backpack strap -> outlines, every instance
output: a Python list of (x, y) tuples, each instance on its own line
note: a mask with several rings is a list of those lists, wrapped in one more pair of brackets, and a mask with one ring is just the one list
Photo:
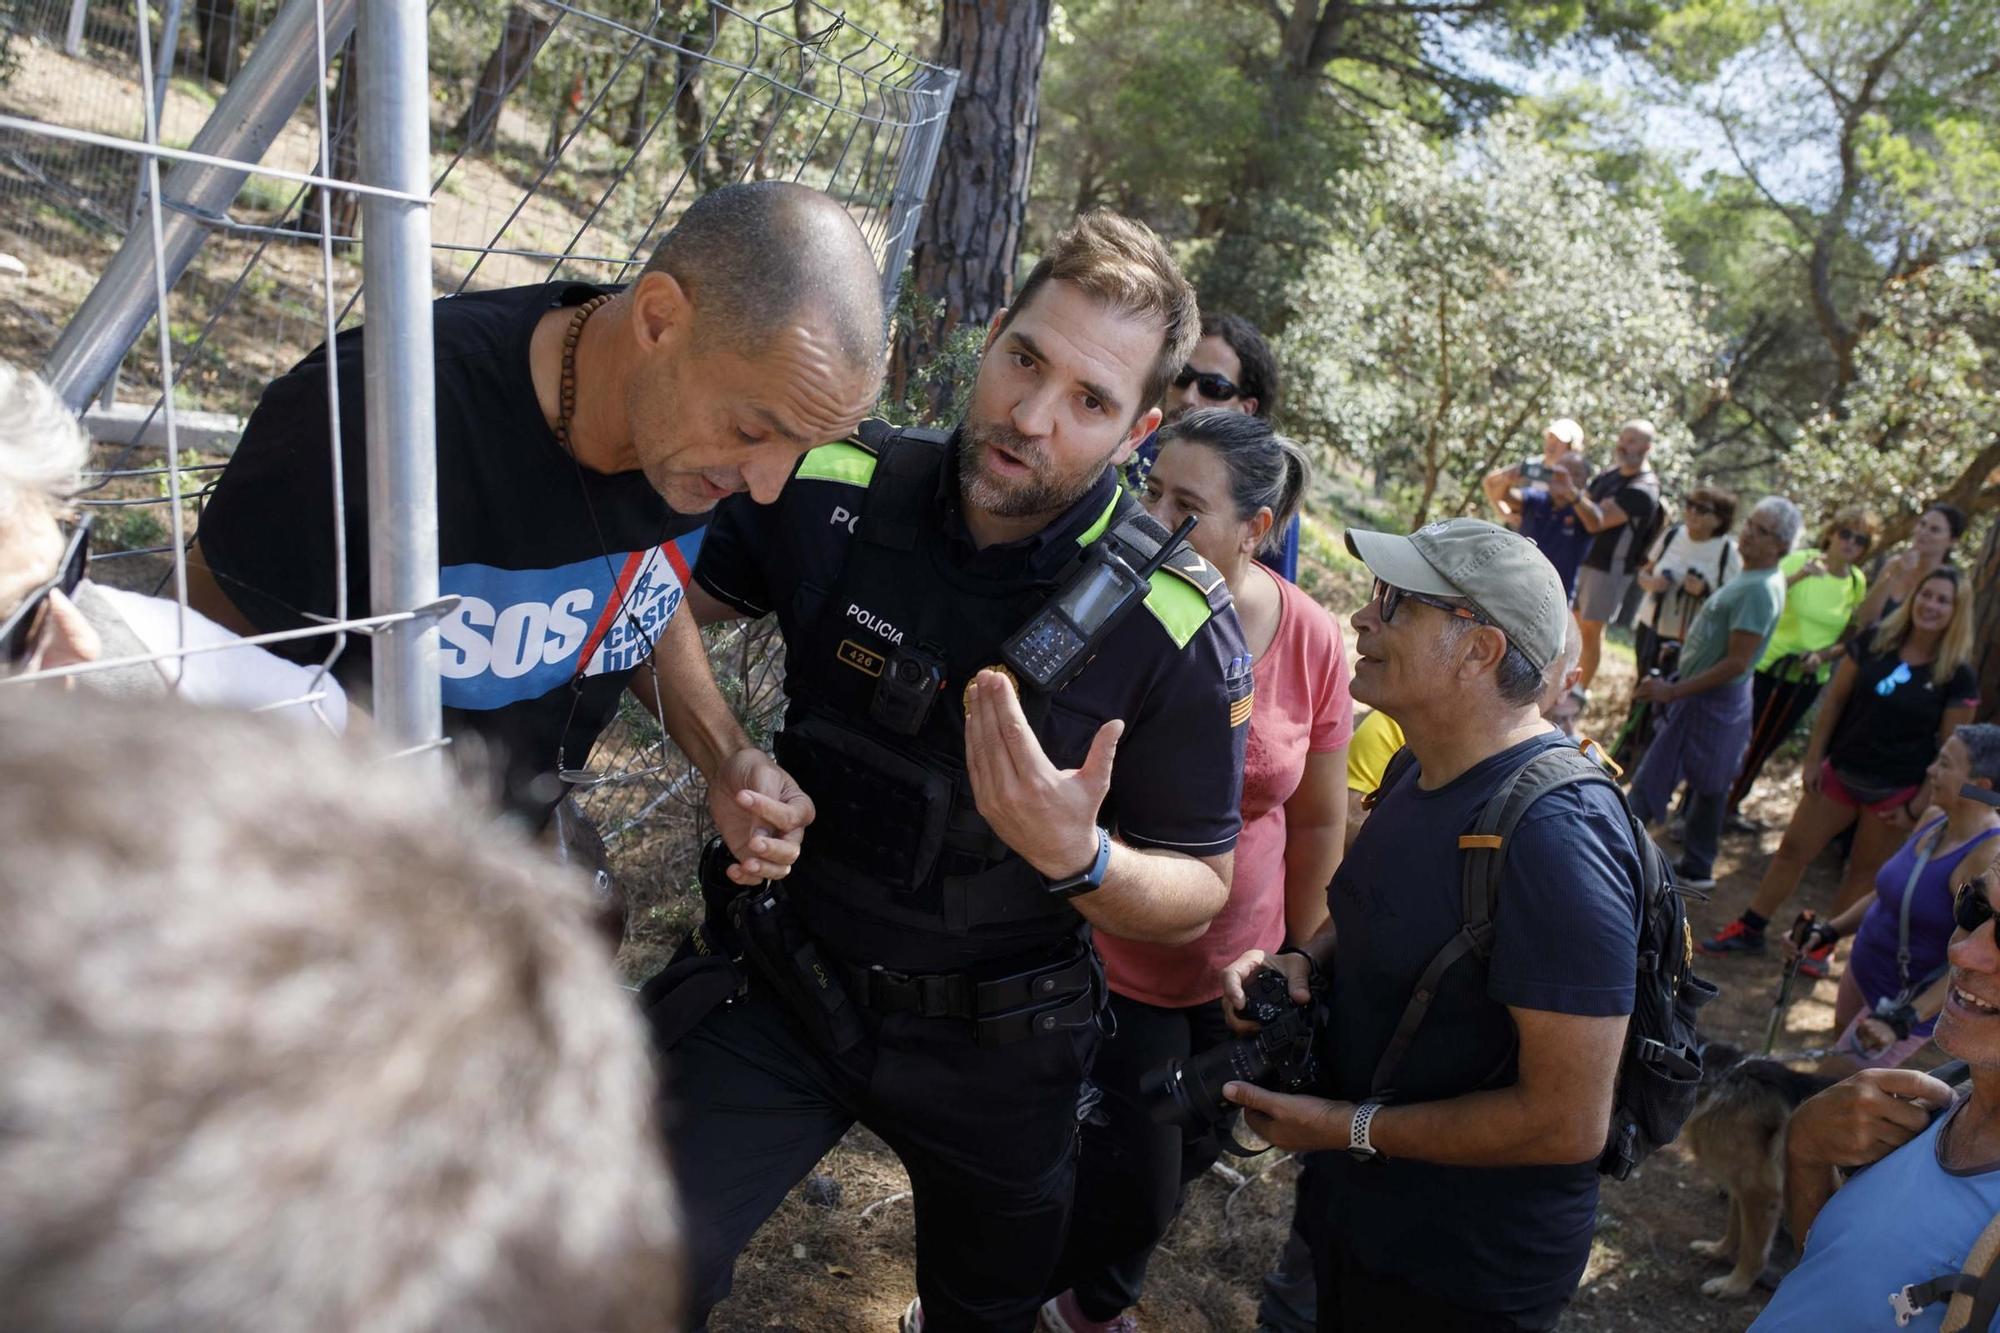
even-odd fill
[[(1422, 973), (1371, 1078), (1370, 1098), (1382, 1101), (1394, 1100), (1393, 1080), (1449, 969), (1468, 954), (1483, 960), (1491, 955), (1494, 930), (1492, 920), (1497, 903), (1507, 844), (1531, 806), (1551, 792), (1577, 783), (1600, 782), (1617, 789), (1605, 770), (1575, 747), (1563, 746), (1542, 751), (1508, 775), (1477, 816), (1470, 832), (1461, 835), (1461, 928), (1434, 957)], [(1394, 765), (1408, 754), (1407, 748), (1392, 759), (1379, 792), (1388, 790)]]
[(1395, 787), (1402, 777), (1416, 762), (1415, 756), (1406, 745), (1398, 749), (1385, 764), (1381, 779), (1374, 790), (1364, 795), (1363, 800), (1364, 810), (1371, 812), (1384, 796)]

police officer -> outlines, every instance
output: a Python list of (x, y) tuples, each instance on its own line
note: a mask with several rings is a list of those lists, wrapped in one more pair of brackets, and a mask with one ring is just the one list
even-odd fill
[[(735, 1256), (790, 1189), (859, 1120), (897, 1151), (910, 1173), (917, 1223), (917, 1290), (904, 1329), (1027, 1331), (1061, 1247), (1074, 1177), (1077, 1124), (1104, 994), (1087, 927), (1172, 943), (1196, 937), (1227, 899), (1251, 686), (1249, 658), (1221, 576), (1181, 544), (1170, 547), (1143, 600), (1071, 660), (1095, 654), (1072, 681), (1048, 691), (1001, 669), (1004, 645), (1109, 548), (1134, 568), (1159, 554), (1168, 537), (1117, 485), (1115, 469), (1159, 421), (1158, 400), (1200, 330), (1194, 294), (1150, 230), (1112, 214), (1091, 214), (1061, 235), (990, 329), (967, 418), (951, 436), (866, 423), (857, 438), (808, 453), (775, 505), (725, 502), (704, 540), (690, 600), (701, 620), (776, 613), (785, 638), (788, 711), (776, 750), (819, 814), (784, 892), (789, 920), (781, 947), (752, 956), (747, 989), (681, 1037), (670, 1053), (670, 1139), (687, 1204), (695, 1326), (728, 1291)], [(1072, 597), (1065, 610), (1088, 622), (1091, 609)]]

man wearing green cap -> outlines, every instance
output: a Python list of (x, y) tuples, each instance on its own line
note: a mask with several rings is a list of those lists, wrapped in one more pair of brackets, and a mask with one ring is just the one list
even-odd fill
[(1508, 841), (1487, 965), (1450, 966), (1437, 982), (1429, 1010), (1394, 1064), (1394, 1100), (1372, 1101), (1379, 1066), (1426, 967), (1463, 928), (1460, 838), (1510, 775), (1565, 738), (1538, 714), (1538, 701), (1563, 652), (1568, 612), (1557, 572), (1526, 538), (1478, 519), (1451, 519), (1407, 535), (1349, 531), (1348, 547), (1376, 576), (1374, 597), (1353, 619), (1359, 653), (1352, 693), (1400, 722), (1415, 762), (1388, 784), (1329, 888), (1330, 925), (1299, 954), (1245, 954), (1223, 977), (1229, 1005), (1241, 1005), (1243, 980), (1262, 966), (1279, 967), (1302, 1002), (1313, 966), (1327, 974), (1328, 1024), (1320, 1055), (1331, 1100), (1230, 1083), (1225, 1090), (1254, 1131), (1276, 1146), (1309, 1154), (1302, 1209), (1318, 1278), (1321, 1328), (1543, 1329), (1555, 1323), (1588, 1259), (1597, 1201), (1596, 1161), (1606, 1143), (1620, 1054), (1634, 997), (1641, 867), (1629, 820), (1617, 793), (1601, 783), (1568, 784), (1534, 801)]

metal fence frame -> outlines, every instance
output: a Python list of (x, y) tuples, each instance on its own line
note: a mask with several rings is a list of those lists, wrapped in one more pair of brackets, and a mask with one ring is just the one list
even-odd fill
[[(164, 391), (131, 435), (130, 447), (165, 447), (175, 600), (187, 606), (181, 446), (188, 413), (174, 403), (174, 345), (169, 333), (169, 295), (212, 234), (234, 231), (318, 242), (324, 339), (330, 342), (351, 302), (337, 299), (334, 253), (333, 196), (358, 195), (367, 243), (360, 248), (370, 337), (364, 341), (373, 607), (358, 617), (347, 604), (344, 551), (337, 555), (336, 616), (324, 626), (243, 640), (260, 644), (331, 635), (324, 673), (352, 631), (373, 640), (376, 724), (398, 753), (432, 753), (442, 745), (440, 679), (433, 663), (438, 604), (435, 451), (396, 446), (435, 435), (431, 342), (432, 256), (432, 228), (433, 196), (464, 154), (433, 179), (431, 158), (428, 6), (409, 0), (284, 0), (188, 148), (162, 143), (159, 123), (183, 0), (163, 0), (164, 17), (154, 42), (154, 0), (137, 0), (136, 41), (145, 129), (140, 141), (0, 113), (0, 130), (135, 153), (141, 164), (133, 227), (60, 337), (42, 369), (72, 410), (86, 413), (152, 322)], [(790, 38), (805, 69), (845, 27), (896, 58), (910, 115), (896, 124), (895, 173), (881, 235), (884, 301), (893, 301), (914, 237), (959, 74), (903, 55), (829, 9), (832, 20), (812, 39)], [(361, 62), (358, 179), (342, 179), (334, 169), (327, 88), (330, 60), (352, 30)], [(245, 225), (231, 218), (231, 207), (254, 175), (290, 183), (320, 196), (318, 233)], [(462, 289), (491, 253), (526, 255), (562, 263), (585, 260), (617, 265), (621, 277), (644, 261), (640, 249), (661, 224), (678, 182), (628, 255), (585, 256), (576, 250), (617, 182), (605, 191), (563, 252), (501, 247), (499, 241), (557, 161), (555, 153), (459, 283)], [(638, 51), (687, 53), (660, 35), (661, 9), (644, 30), (558, 0), (534, 0), (557, 18), (618, 35), (628, 64)], [(736, 74), (699, 147), (704, 147), (746, 80), (773, 83), (773, 105), (784, 109), (800, 98), (828, 108), (799, 172), (841, 108), (816, 94), (806, 76), (787, 86), (760, 69), (715, 60)], [(319, 152), (312, 171), (263, 164), (263, 159), (300, 106), (310, 99), (318, 110)], [(708, 13), (751, 24), (760, 42), (776, 9), (753, 15), (712, 1)], [(71, 55), (82, 46), (85, 0), (71, 0), (64, 42)], [(872, 146), (888, 119), (865, 114), (865, 103), (841, 147), (841, 161), (868, 120)], [(74, 675), (157, 659), (135, 658), (78, 665), (41, 675)], [(340, 453), (333, 450), (336, 543), (342, 543)], [(836, 54), (826, 63), (864, 84), (886, 60), (850, 71)], [(331, 438), (340, 438), (337, 381), (328, 390)], [(593, 111), (625, 65), (620, 64), (598, 91)], [(191, 652), (183, 618), (178, 658)], [(582, 132), (587, 111), (562, 147)]]

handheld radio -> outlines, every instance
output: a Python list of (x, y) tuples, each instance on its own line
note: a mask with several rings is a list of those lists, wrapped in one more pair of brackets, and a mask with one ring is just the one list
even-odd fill
[(1197, 520), (1190, 514), (1144, 566), (1135, 570), (1103, 541), (1090, 546), (1074, 576), (1027, 623), (1002, 644), (1002, 659), (1021, 682), (1050, 693), (1065, 686), (1093, 657), (1110, 630), (1148, 594), (1151, 577), (1193, 528)]

